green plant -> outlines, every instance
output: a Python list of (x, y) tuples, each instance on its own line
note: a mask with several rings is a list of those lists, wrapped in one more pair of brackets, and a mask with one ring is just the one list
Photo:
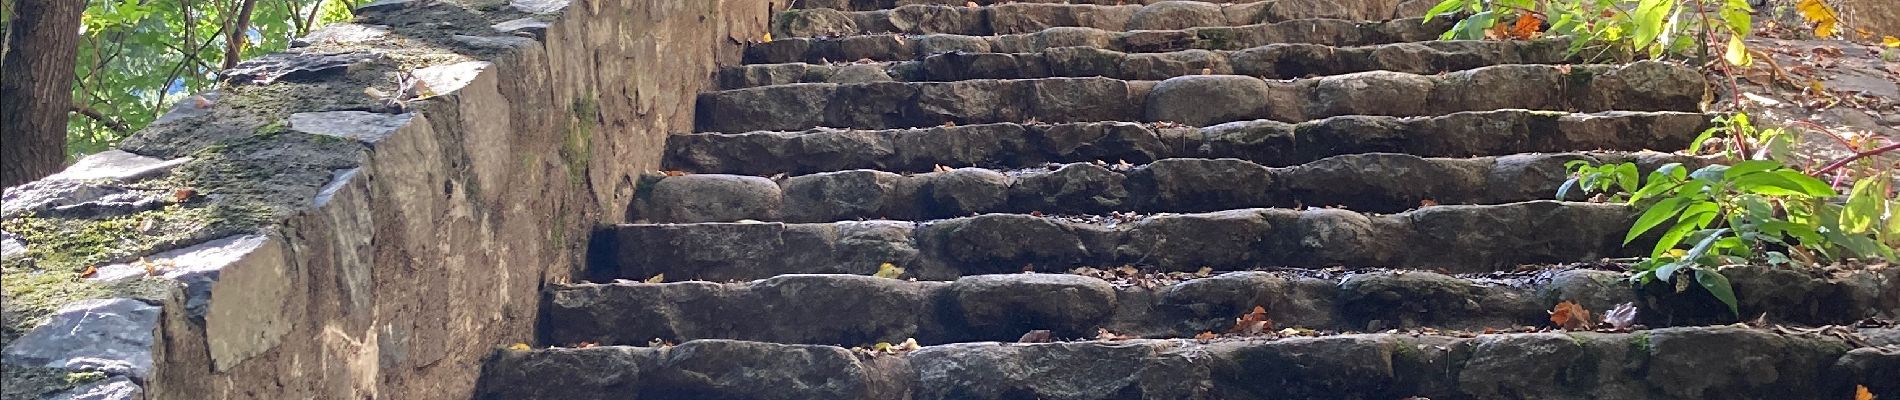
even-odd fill
[(66, 0), (88, 2), (82, 18), (73, 89), (74, 111), (68, 118), (68, 151), (76, 156), (106, 150), (125, 137), (151, 123), (176, 102), (216, 85), (219, 73), (241, 59), (287, 49), (292, 38), (306, 35), (319, 26), (349, 19), (358, 0)]
[[(1572, 176), (1559, 191), (1559, 199), (1573, 189), (1610, 194), (1610, 200), (1624, 202), (1643, 210), (1624, 238), (1625, 245), (1665, 225), (1648, 257), (1635, 264), (1632, 280), (1645, 285), (1655, 281), (1674, 282), (1680, 290), (1686, 290), (1688, 281), (1674, 279), (1686, 274), (1739, 315), (1732, 288), (1718, 270), (1721, 266), (1761, 261), (1773, 265), (1815, 265), (1851, 259), (1894, 259), (1900, 236), (1900, 201), (1893, 196), (1894, 171), (1864, 162), (1865, 171), (1844, 197), (1831, 184), (1816, 177), (1877, 153), (1865, 152), (1829, 165), (1811, 175), (1772, 159), (1787, 142), (1784, 131), (1755, 129), (1743, 113), (1729, 117), (1698, 138), (1691, 151), (1702, 150), (1701, 142), (1715, 140), (1732, 145), (1721, 153), (1729, 156), (1733, 165), (1714, 164), (1691, 171), (1679, 163), (1664, 164), (1637, 184), (1634, 164), (1592, 165), (1586, 161), (1567, 164)], [(1757, 153), (1746, 150), (1750, 143), (1768, 149)]]
[(1576, 53), (1591, 47), (1599, 48), (1597, 55), (1610, 54), (1646, 55), (1655, 58), (1697, 50), (1706, 58), (1713, 43), (1726, 42), (1725, 58), (1736, 65), (1747, 65), (1750, 59), (1743, 41), (1751, 32), (1752, 10), (1747, 0), (1444, 0), (1427, 12), (1426, 21), (1455, 11), (1468, 14), (1443, 35), (1443, 39), (1528, 38), (1541, 34), (1572, 37), (1571, 52)]

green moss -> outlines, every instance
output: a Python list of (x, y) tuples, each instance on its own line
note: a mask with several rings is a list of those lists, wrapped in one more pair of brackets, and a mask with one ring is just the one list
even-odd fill
[(287, 120), (278, 120), (257, 129), (257, 135), (265, 137), (269, 137), (289, 131)]
[(0, 308), (0, 343), (8, 343), (40, 323), (61, 306), (80, 300), (113, 297), (157, 299), (170, 285), (161, 280), (139, 280), (107, 287), (81, 278), (86, 269), (105, 264), (130, 261), (136, 256), (169, 250), (250, 229), (261, 223), (254, 211), (230, 207), (189, 207), (175, 204), (163, 208), (122, 216), (92, 220), (22, 216), (0, 222), (0, 226), (27, 243), (25, 255), (0, 262), (0, 293), (7, 300)]
[(1648, 354), (1651, 350), (1651, 340), (1650, 333), (1646, 332), (1636, 333), (1634, 340), (1631, 341), (1631, 346), (1633, 351), (1639, 354)]
[(69, 372), (65, 378), (65, 382), (72, 385), (81, 385), (92, 382), (102, 380), (106, 378), (106, 373), (95, 371), (87, 371), (85, 372)]
[(67, 372), (61, 369), (7, 365), (4, 374), (0, 374), (0, 400), (38, 400), (43, 399), (52, 394), (69, 389), (78, 385), (66, 381)]
[(570, 185), (577, 186), (585, 182), (585, 171), (591, 162), (593, 127), (600, 122), (599, 109), (592, 95), (574, 99), (571, 106), (572, 115), (570, 118), (561, 150), (561, 155), (565, 163)]

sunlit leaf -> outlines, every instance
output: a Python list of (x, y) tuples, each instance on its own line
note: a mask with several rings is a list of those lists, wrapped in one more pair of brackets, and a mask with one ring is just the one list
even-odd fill
[(1798, 12), (1808, 21), (1815, 24), (1814, 34), (1819, 37), (1827, 38), (1836, 36), (1839, 21), (1838, 13), (1830, 6), (1821, 0), (1801, 0), (1795, 5)]
[(1752, 57), (1748, 52), (1745, 44), (1740, 36), (1731, 36), (1726, 48), (1723, 59), (1733, 65), (1746, 67), (1752, 65)]
[(1686, 198), (1678, 197), (1671, 197), (1658, 202), (1647, 209), (1638, 218), (1626, 235), (1623, 243), (1626, 244), (1676, 215), (1688, 206)]

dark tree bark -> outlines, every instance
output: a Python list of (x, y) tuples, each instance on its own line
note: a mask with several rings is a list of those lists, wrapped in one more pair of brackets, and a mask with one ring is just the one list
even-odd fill
[(0, 187), (10, 187), (52, 174), (62, 167), (66, 158), (66, 139), (68, 115), (72, 105), (72, 88), (79, 35), (79, 24), (87, 2), (79, 0), (0, 0), (11, 2), (12, 17), (5, 35), (5, 54), (0, 57)]

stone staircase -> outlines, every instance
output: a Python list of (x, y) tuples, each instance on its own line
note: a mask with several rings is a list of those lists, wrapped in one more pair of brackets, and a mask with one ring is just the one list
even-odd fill
[[(487, 365), (478, 397), (497, 399), (1186, 399), (1847, 398), (1856, 384), (1900, 394), (1900, 350), (1900, 332), (1870, 327), (1858, 339), (1736, 326), (1728, 310), (1703, 295), (1635, 292), (1604, 258), (1637, 255), (1621, 241), (1634, 213), (1623, 206), (1552, 197), (1568, 161), (1701, 164), (1704, 159), (1648, 151), (1681, 149), (1710, 123), (1700, 111), (1709, 91), (1696, 69), (1667, 63), (1584, 65), (1567, 56), (1562, 40), (1515, 42), (1432, 41), (1450, 22), (1420, 23), (1416, 4), (1380, 0), (1108, 3), (823, 0), (800, 2), (774, 19), (775, 39), (748, 47), (743, 63), (717, 72), (718, 90), (699, 96), (697, 131), (668, 139), (664, 173), (647, 176), (631, 209), (636, 223), (603, 227), (593, 240), (589, 282), (549, 287), (534, 350), (503, 350)], [(1895, 310), (1894, 273), (1857, 271), (1828, 276), (1770, 268), (1731, 268), (1743, 313), (1808, 325), (1849, 323)], [(1630, 332), (1533, 332), (1559, 300), (1601, 311), (1635, 301), (1649, 329)], [(1274, 328), (1194, 339), (1205, 332), (1224, 333), (1255, 306), (1264, 309)], [(870, 276), (901, 266), (904, 280)]]

